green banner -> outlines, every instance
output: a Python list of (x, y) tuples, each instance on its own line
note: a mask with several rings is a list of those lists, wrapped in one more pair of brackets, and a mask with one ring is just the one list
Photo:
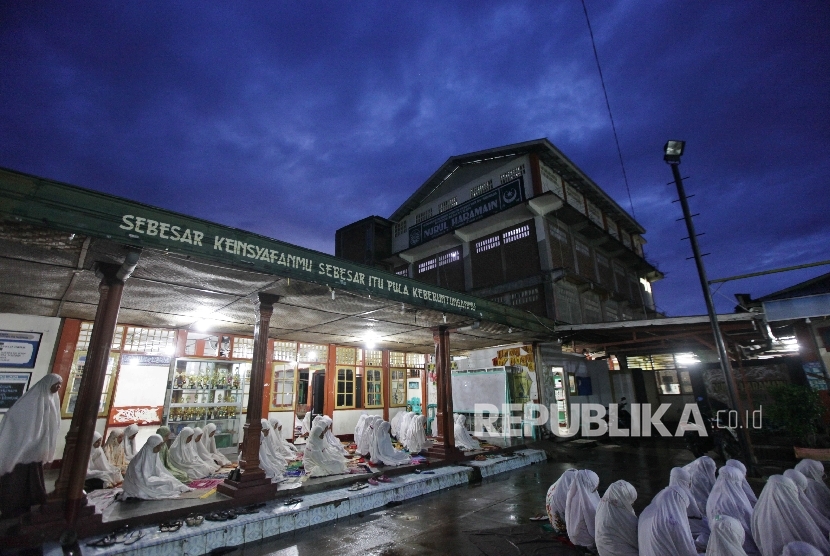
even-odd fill
[(253, 269), (270, 274), (378, 296), (382, 298), (497, 323), (550, 336), (554, 328), (553, 321), (493, 302), (438, 287), (248, 232), (101, 193), (0, 168), (0, 218), (111, 240), (127, 245), (153, 248), (217, 262), (243, 269)]

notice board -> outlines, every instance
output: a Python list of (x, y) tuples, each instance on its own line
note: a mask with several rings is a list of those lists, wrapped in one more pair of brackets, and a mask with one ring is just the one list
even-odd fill
[(29, 368), (34, 368), (37, 355), (41, 340), (42, 333), (22, 332), (0, 330), (0, 367)]
[(32, 372), (0, 372), (0, 414), (5, 412), (28, 390)]

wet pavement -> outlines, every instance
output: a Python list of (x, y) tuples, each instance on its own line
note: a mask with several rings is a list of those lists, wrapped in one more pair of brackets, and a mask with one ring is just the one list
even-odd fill
[[(460, 486), (406, 501), (395, 507), (379, 509), (315, 527), (290, 533), (226, 551), (231, 556), (285, 556), (362, 555), (366, 556), (429, 555), (495, 555), (496, 551), (481, 551), (481, 537), (474, 535), (476, 531), (515, 531), (519, 537), (530, 535), (541, 526), (528, 521), (530, 517), (543, 512), (547, 488), (568, 468), (592, 469), (600, 478), (600, 494), (613, 481), (625, 479), (637, 488), (638, 498), (633, 508), (639, 513), (654, 495), (667, 485), (671, 468), (689, 463), (693, 458), (692, 454), (670, 438), (637, 446), (605, 444), (580, 449), (571, 443), (538, 442), (529, 447), (545, 449), (549, 457), (549, 461), (483, 479), (480, 483)], [(563, 547), (553, 554), (581, 554)]]

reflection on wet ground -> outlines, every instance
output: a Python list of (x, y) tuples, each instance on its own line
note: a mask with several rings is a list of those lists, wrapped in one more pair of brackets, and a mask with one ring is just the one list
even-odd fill
[[(530, 524), (529, 518), (544, 511), (544, 499), (548, 487), (568, 468), (592, 469), (600, 476), (600, 493), (613, 481), (623, 479), (633, 484), (639, 493), (634, 508), (639, 513), (656, 493), (667, 485), (671, 467), (688, 464), (693, 458), (692, 454), (671, 440), (644, 442), (639, 446), (623, 445), (602, 445), (581, 449), (562, 443), (540, 442), (531, 447), (546, 449), (550, 461), (484, 479), (478, 484), (466, 485), (409, 500), (393, 508), (384, 508), (237, 548), (228, 554), (249, 556), (362, 555), (382, 556), (427, 555), (478, 555), (483, 554), (469, 538), (467, 532), (501, 529), (506, 527)], [(578, 554), (564, 549), (561, 554)]]

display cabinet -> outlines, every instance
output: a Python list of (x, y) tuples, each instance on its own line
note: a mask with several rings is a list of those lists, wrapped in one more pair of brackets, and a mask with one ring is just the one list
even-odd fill
[(176, 360), (171, 371), (165, 409), (165, 422), (176, 435), (183, 427), (204, 428), (208, 423), (212, 423), (217, 427), (215, 437), (217, 448), (225, 448), (235, 452), (241, 439), (241, 430), (244, 423), (243, 408), (247, 407), (247, 397), (249, 386), (251, 364), (247, 362), (212, 360), (199, 360), (184, 358)]

